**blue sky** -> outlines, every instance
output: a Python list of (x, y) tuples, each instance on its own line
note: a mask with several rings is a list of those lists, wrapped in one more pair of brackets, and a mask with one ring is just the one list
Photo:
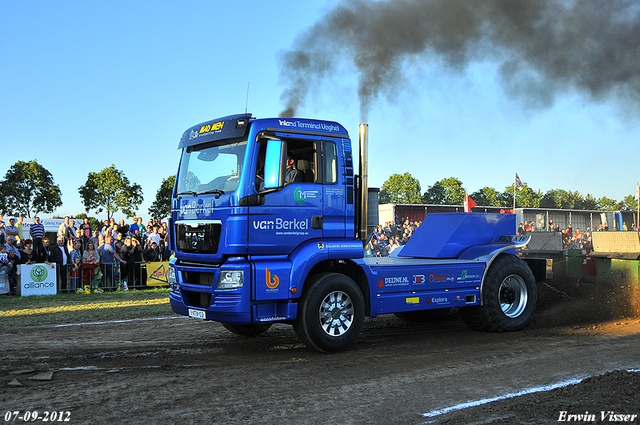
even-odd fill
[[(168, 2), (83, 2), (7, 1), (0, 3), (0, 171), (2, 177), (17, 160), (36, 160), (52, 173), (63, 194), (63, 206), (55, 212), (56, 216), (84, 212), (78, 191), (90, 172), (98, 172), (114, 163), (131, 181), (142, 185), (145, 199), (138, 212), (144, 218), (163, 179), (175, 173), (179, 157), (177, 143), (183, 131), (194, 124), (221, 116), (244, 112), (248, 85), (248, 111), (259, 117), (277, 116), (285, 107), (279, 98), (285, 87), (280, 75), (279, 60), (285, 51), (294, 47), (299, 36), (339, 2), (334, 0), (297, 2), (240, 0), (233, 2), (206, 1)], [(435, 61), (406, 67), (405, 83), (390, 95), (378, 98), (370, 108), (370, 186), (380, 186), (391, 174), (409, 172), (421, 182), (423, 192), (436, 181), (451, 176), (461, 179), (469, 194), (487, 185), (501, 191), (512, 183), (514, 170), (534, 190), (566, 189), (619, 200), (635, 192), (637, 179), (638, 111), (608, 96), (596, 102), (576, 91), (564, 91), (551, 106), (537, 109), (507, 95), (499, 80), (497, 64), (490, 61), (474, 62), (457, 72)], [(354, 71), (347, 66), (334, 76), (318, 81), (297, 115), (338, 121), (356, 138), (360, 115)]]

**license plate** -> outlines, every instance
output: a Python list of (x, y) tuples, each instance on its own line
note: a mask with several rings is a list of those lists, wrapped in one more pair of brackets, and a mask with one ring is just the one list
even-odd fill
[(205, 311), (192, 309), (189, 309), (188, 311), (190, 317), (204, 320), (206, 319), (206, 315)]

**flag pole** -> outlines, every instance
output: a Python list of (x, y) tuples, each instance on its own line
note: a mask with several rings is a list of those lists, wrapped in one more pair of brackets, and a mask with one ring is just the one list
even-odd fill
[(514, 176), (513, 195), (513, 210), (515, 214), (516, 204), (516, 181), (517, 171), (514, 171)]

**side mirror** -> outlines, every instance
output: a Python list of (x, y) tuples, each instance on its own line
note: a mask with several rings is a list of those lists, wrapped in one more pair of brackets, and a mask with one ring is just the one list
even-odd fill
[(267, 145), (265, 159), (265, 165), (264, 186), (265, 190), (276, 189), (284, 186), (285, 172), (285, 167), (283, 166), (286, 162), (286, 144), (281, 140), (268, 140)]

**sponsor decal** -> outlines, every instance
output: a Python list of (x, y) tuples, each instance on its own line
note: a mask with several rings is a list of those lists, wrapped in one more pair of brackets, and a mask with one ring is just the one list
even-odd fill
[(29, 282), (25, 283), (22, 287), (26, 289), (41, 289), (54, 288), (56, 287), (56, 283), (51, 281), (47, 282)]
[(340, 130), (338, 126), (334, 124), (311, 122), (307, 122), (296, 120), (279, 119), (279, 123), (281, 126), (309, 130), (321, 130), (327, 132), (337, 132)]
[(163, 283), (168, 284), (168, 270), (165, 266), (165, 264), (161, 264), (158, 268), (153, 271), (150, 276), (150, 279), (159, 281)]
[(429, 282), (432, 283), (440, 281), (445, 281), (447, 280), (446, 276), (441, 276), (433, 274), (430, 274), (429, 277)]
[(309, 230), (309, 219), (299, 220), (295, 218), (290, 220), (285, 220), (279, 217), (274, 220), (261, 220), (253, 222), (253, 228), (256, 230)]
[(169, 285), (168, 278), (169, 262), (150, 262), (146, 263), (147, 281), (147, 286), (154, 286)]
[(275, 289), (278, 287), (279, 283), (279, 279), (277, 275), (272, 275), (270, 271), (266, 268), (266, 283), (267, 287), (271, 289)]
[(24, 264), (21, 267), (20, 292), (23, 297), (35, 295), (53, 295), (57, 293), (57, 276), (55, 264), (52, 267), (41, 264), (30, 265)]
[(400, 276), (402, 277), (394, 277), (382, 278), (378, 280), (378, 286), (381, 288), (385, 286), (402, 286), (409, 285), (409, 278), (405, 276)]
[(181, 217), (185, 217), (188, 215), (192, 215), (199, 216), (211, 214), (214, 212), (214, 202), (211, 200), (206, 201), (201, 198), (196, 199), (192, 199), (185, 202), (180, 205), (180, 211)]
[(416, 284), (421, 284), (426, 282), (425, 275), (414, 275), (413, 278), (413, 283)]
[(288, 319), (286, 317), (276, 316), (268, 316), (270, 317), (259, 318), (258, 320), (262, 322), (265, 321), (277, 321), (284, 320)]
[(304, 190), (301, 189), (301, 187), (297, 187), (294, 191), (294, 198), (295, 202), (299, 204), (303, 204), (306, 203), (308, 199), (315, 199), (318, 195), (318, 191)]
[(522, 243), (526, 241), (527, 237), (528, 236), (522, 236), (518, 235), (516, 236), (502, 236), (497, 239), (498, 244), (499, 243)]
[(427, 297), (426, 299), (426, 303), (429, 304), (441, 304), (448, 303), (449, 301), (447, 297)]
[(481, 278), (481, 274), (470, 274), (469, 275), (468, 270), (463, 270), (460, 276), (456, 278), (458, 282), (467, 282), (472, 283), (477, 281)]
[(327, 243), (326, 242), (325, 247), (329, 249), (362, 249), (363, 247), (361, 243)]
[(47, 271), (46, 267), (39, 265), (33, 267), (30, 273), (30, 276), (33, 281), (38, 283), (42, 282), (47, 279), (48, 275), (48, 271)]
[(199, 130), (191, 130), (189, 137), (190, 140), (195, 139), (201, 136), (217, 133), (221, 131), (224, 125), (224, 121), (220, 121), (215, 123), (201, 126)]

